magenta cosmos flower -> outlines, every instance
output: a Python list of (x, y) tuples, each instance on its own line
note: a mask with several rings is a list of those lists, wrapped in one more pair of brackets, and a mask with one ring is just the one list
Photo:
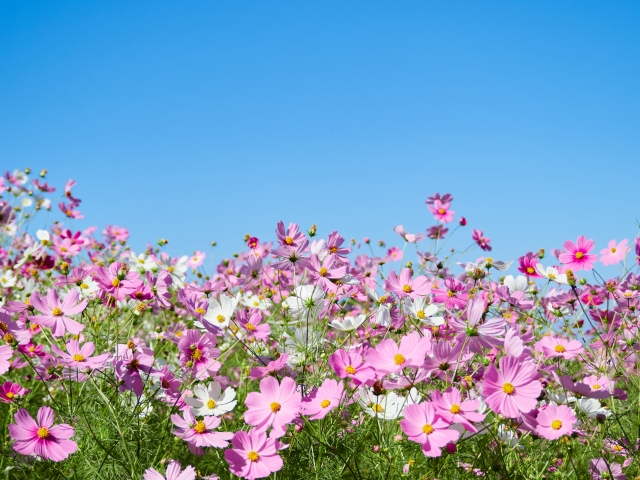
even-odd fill
[(569, 240), (563, 244), (566, 251), (558, 255), (558, 260), (568, 268), (574, 271), (585, 270), (591, 270), (598, 257), (597, 255), (588, 253), (594, 248), (595, 244), (594, 240), (587, 240), (585, 236), (579, 236), (576, 244)]
[(617, 264), (625, 258), (626, 254), (630, 248), (627, 245), (629, 240), (624, 239), (618, 243), (613, 238), (608, 244), (607, 248), (601, 250), (600, 253), (601, 254), (600, 261), (606, 266)]
[(442, 416), (437, 413), (435, 408), (431, 402), (424, 402), (419, 404), (412, 404), (407, 406), (404, 411), (404, 418), (400, 423), (402, 429), (409, 439), (422, 445), (422, 449), (424, 454), (429, 457), (439, 457), (442, 452), (442, 448), (448, 444), (456, 441), (459, 437), (460, 433), (454, 429), (449, 429), (450, 425)]
[(36, 422), (25, 409), (18, 410), (15, 415), (15, 423), (8, 426), (11, 437), (16, 440), (13, 446), (14, 450), (23, 455), (30, 455), (34, 454), (44, 459), (55, 461), (62, 461), (77, 450), (77, 444), (69, 439), (74, 435), (74, 430), (69, 424), (61, 424), (54, 426), (54, 411), (49, 407), (43, 406), (39, 409)]
[(25, 395), (31, 391), (24, 388), (17, 383), (13, 383), (10, 381), (5, 381), (0, 387), (0, 402), (5, 403), (13, 403), (17, 399), (21, 398)]
[(570, 434), (577, 419), (571, 409), (564, 405), (549, 405), (540, 411), (537, 417), (537, 426), (536, 430), (539, 435), (548, 440), (555, 440), (564, 435)]
[(408, 296), (413, 299), (427, 295), (431, 290), (431, 285), (426, 276), (419, 276), (412, 280), (412, 271), (408, 268), (404, 268), (399, 277), (392, 271), (385, 283), (386, 289), (394, 293), (400, 298)]
[(344, 395), (344, 388), (342, 384), (332, 379), (326, 379), (319, 388), (315, 389), (310, 396), (304, 398), (302, 402), (301, 413), (305, 415), (311, 415), (310, 420), (315, 420), (324, 418), (328, 413), (339, 405), (343, 399)]
[(31, 321), (51, 328), (53, 336), (59, 337), (64, 335), (67, 331), (72, 334), (78, 334), (84, 329), (84, 325), (69, 318), (69, 315), (77, 314), (83, 311), (86, 307), (88, 301), (84, 300), (78, 303), (79, 297), (79, 291), (74, 289), (69, 292), (63, 302), (60, 302), (57, 292), (53, 289), (49, 289), (45, 298), (40, 297), (39, 292), (34, 292), (30, 298), (31, 305), (43, 315), (28, 316)]
[(184, 418), (177, 414), (171, 415), (171, 420), (177, 428), (172, 432), (177, 436), (187, 442), (197, 447), (209, 447), (224, 448), (228, 446), (228, 442), (233, 436), (233, 432), (219, 432), (214, 430), (221, 424), (221, 418), (212, 416), (206, 416), (201, 420), (197, 420), (189, 407), (183, 411)]
[(278, 438), (284, 435), (287, 425), (297, 417), (301, 406), (301, 393), (296, 390), (296, 381), (286, 376), (280, 384), (274, 377), (266, 377), (260, 381), (260, 392), (251, 392), (246, 396), (245, 405), (249, 408), (244, 414), (245, 423), (257, 427), (256, 431), (260, 433), (265, 432), (270, 426), (274, 427), (269, 435), (274, 438)]
[(556, 337), (549, 335), (545, 336), (535, 344), (535, 351), (541, 352), (547, 357), (561, 357), (565, 359), (570, 359), (584, 352), (582, 344), (577, 340), (567, 340), (560, 337)]
[(181, 473), (181, 466), (179, 462), (171, 460), (167, 467), (166, 476), (164, 476), (154, 469), (150, 468), (145, 471), (144, 480), (195, 480), (196, 476), (196, 470), (191, 466), (187, 466)]
[(413, 332), (404, 336), (401, 340), (399, 347), (393, 339), (386, 339), (380, 342), (376, 347), (369, 349), (366, 355), (366, 361), (379, 372), (384, 374), (401, 372), (405, 367), (418, 367), (424, 365), (425, 357), (431, 347), (430, 340), (426, 337), (421, 337), (418, 332)]
[(493, 364), (489, 365), (484, 375), (483, 384), (483, 395), (488, 406), (495, 412), (509, 418), (517, 418), (523, 413), (528, 413), (536, 406), (538, 397), (542, 391), (542, 386), (538, 379), (539, 375), (534, 364), (516, 357), (504, 356), (499, 361), (500, 370), (498, 371)]
[(224, 452), (226, 461), (230, 464), (230, 471), (237, 476), (243, 478), (250, 480), (267, 477), (273, 472), (279, 471), (283, 465), (282, 458), (276, 453), (287, 446), (277, 440), (272, 438), (268, 438), (265, 433), (259, 432), (255, 429), (252, 429), (248, 432), (240, 431), (236, 432), (231, 442), (233, 448), (228, 449)]

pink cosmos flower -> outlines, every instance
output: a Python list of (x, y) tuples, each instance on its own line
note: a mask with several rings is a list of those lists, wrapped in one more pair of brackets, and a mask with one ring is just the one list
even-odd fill
[(126, 266), (119, 262), (114, 262), (107, 268), (103, 267), (99, 267), (95, 270), (94, 279), (99, 285), (102, 290), (111, 295), (118, 300), (122, 300), (135, 289), (135, 282), (140, 278), (136, 272), (128, 270)]
[(537, 426), (536, 430), (539, 435), (548, 440), (555, 440), (564, 435), (570, 434), (577, 419), (571, 409), (564, 405), (550, 405), (540, 411), (537, 417)]
[(280, 355), (277, 359), (267, 362), (263, 359), (263, 366), (254, 367), (251, 371), (249, 377), (254, 380), (257, 380), (272, 374), (278, 374), (285, 371), (287, 369), (291, 370), (287, 365), (288, 354), (285, 353)]
[(447, 223), (452, 222), (454, 217), (455, 211), (450, 210), (450, 202), (443, 203), (441, 200), (437, 199), (433, 201), (433, 206), (429, 205), (428, 206), (429, 209), (434, 216), (435, 219), (440, 221), (443, 223)]
[(438, 224), (438, 225), (430, 227), (426, 230), (426, 234), (428, 238), (435, 239), (443, 239), (447, 234), (449, 230), (448, 228), (440, 224)]
[(99, 369), (104, 367), (110, 356), (108, 353), (91, 357), (95, 350), (95, 346), (93, 342), (87, 342), (81, 348), (78, 340), (69, 340), (66, 344), (67, 353), (64, 352), (55, 345), (52, 346), (52, 350), (61, 358), (61, 363), (81, 370), (94, 369)]
[(175, 460), (171, 460), (168, 464), (166, 471), (166, 476), (164, 476), (154, 469), (150, 468), (146, 470), (143, 480), (195, 480), (196, 476), (196, 470), (191, 466), (187, 466), (181, 473), (181, 464)]
[(348, 260), (346, 256), (351, 252), (350, 248), (341, 247), (344, 242), (344, 238), (337, 231), (333, 231), (333, 232), (329, 234), (326, 244), (327, 249), (330, 256), (334, 256), (338, 258), (343, 262), (347, 262)]
[(57, 292), (53, 289), (49, 289), (47, 293), (46, 298), (42, 298), (38, 292), (34, 292), (30, 298), (31, 305), (43, 315), (36, 315), (27, 317), (32, 321), (51, 328), (53, 336), (58, 337), (63, 336), (67, 331), (72, 334), (78, 334), (84, 329), (84, 325), (69, 318), (69, 315), (77, 314), (83, 311), (87, 305), (87, 301), (83, 300), (78, 303), (79, 297), (79, 292), (75, 289), (68, 292), (67, 296), (61, 304)]
[(184, 332), (178, 343), (178, 349), (181, 351), (180, 360), (182, 366), (192, 371), (196, 378), (204, 378), (208, 377), (210, 371), (217, 371), (220, 367), (220, 363), (215, 360), (220, 356), (220, 351), (216, 346), (217, 341), (215, 336), (210, 333), (201, 334), (199, 330), (195, 329), (191, 329)]
[(455, 388), (451, 387), (442, 393), (436, 389), (432, 394), (433, 403), (437, 413), (441, 416), (450, 424), (461, 424), (466, 430), (477, 433), (477, 429), (472, 425), (472, 422), (479, 422), (484, 420), (485, 416), (477, 412), (481, 404), (478, 399), (462, 401), (462, 397), (460, 391)]
[(144, 384), (140, 372), (145, 373), (147, 379), (151, 374), (155, 374), (157, 371), (153, 366), (154, 362), (153, 351), (147, 348), (142, 348), (135, 351), (131, 349), (126, 349), (118, 358), (115, 364), (115, 372), (120, 385), (119, 387), (120, 391), (133, 390), (138, 397), (142, 395)]
[(575, 244), (570, 240), (566, 241), (563, 245), (566, 252), (559, 254), (559, 261), (568, 268), (574, 271), (585, 270), (591, 270), (598, 257), (597, 255), (588, 253), (594, 248), (595, 244), (594, 240), (587, 240), (585, 236), (580, 236), (577, 240), (577, 244)]
[(129, 230), (123, 227), (107, 225), (105, 229), (101, 232), (109, 241), (113, 240), (118, 241), (126, 241), (129, 236)]
[(324, 418), (329, 412), (335, 408), (342, 402), (344, 395), (344, 388), (342, 384), (332, 379), (326, 379), (319, 388), (315, 389), (310, 396), (304, 398), (302, 402), (301, 413), (305, 415), (311, 415), (310, 420), (315, 420)]
[(443, 303), (447, 309), (451, 309), (455, 307), (460, 308), (465, 308), (467, 296), (464, 284), (452, 277), (450, 277), (445, 279), (445, 288), (443, 289), (438, 288), (433, 290), (433, 301), (436, 303)]
[(10, 360), (13, 354), (12, 348), (8, 345), (2, 345), (0, 348), (0, 374), (6, 373), (9, 369), (11, 365)]
[(212, 416), (206, 416), (197, 421), (190, 408), (186, 408), (183, 412), (184, 418), (177, 414), (171, 414), (171, 420), (177, 428), (172, 432), (177, 436), (196, 447), (209, 447), (224, 448), (228, 446), (228, 442), (233, 436), (233, 432), (219, 432), (214, 430), (221, 424), (221, 418)]
[(490, 245), (490, 240), (488, 237), (484, 237), (482, 230), (472, 229), (472, 238), (481, 249), (486, 251), (490, 251), (493, 249)]
[(627, 476), (623, 474), (621, 465), (618, 463), (611, 463), (603, 458), (596, 459), (592, 459), (590, 463), (590, 471), (592, 480), (626, 480)]
[(442, 453), (442, 448), (448, 444), (456, 441), (461, 434), (457, 431), (449, 428), (450, 424), (440, 415), (436, 411), (434, 405), (430, 402), (425, 402), (418, 404), (412, 404), (407, 406), (404, 411), (404, 418), (400, 423), (402, 430), (408, 436), (409, 440), (422, 444), (422, 449), (424, 454), (429, 457), (439, 457)]
[(537, 255), (529, 251), (525, 256), (523, 256), (518, 259), (519, 263), (518, 270), (519, 271), (530, 277), (537, 278), (543, 278), (538, 272), (536, 266), (539, 262)]
[(265, 433), (257, 431), (255, 428), (248, 432), (240, 431), (236, 432), (231, 442), (233, 448), (228, 449), (224, 452), (226, 461), (230, 464), (230, 471), (235, 475), (242, 478), (250, 480), (267, 477), (273, 472), (279, 471), (283, 465), (282, 459), (276, 452), (287, 447), (277, 440), (272, 438), (268, 438)]
[(262, 313), (258, 310), (252, 310), (249, 314), (246, 310), (242, 309), (236, 312), (236, 320), (245, 331), (248, 339), (267, 340), (271, 332), (270, 325), (266, 323)]
[(605, 266), (617, 264), (625, 258), (626, 254), (630, 248), (627, 245), (629, 240), (625, 239), (616, 244), (615, 239), (612, 239), (608, 244), (607, 248), (601, 250), (600, 253), (601, 255), (600, 260)]
[(364, 383), (375, 377), (375, 371), (372, 366), (365, 364), (360, 353), (354, 351), (348, 352), (342, 349), (338, 349), (330, 357), (328, 362), (338, 377), (342, 379), (347, 378), (351, 378), (356, 385)]
[(14, 383), (10, 381), (5, 381), (0, 387), (0, 402), (5, 403), (13, 403), (17, 399), (22, 397), (31, 391), (22, 387), (18, 383)]
[(206, 253), (200, 251), (196, 251), (193, 256), (189, 257), (187, 261), (186, 260), (186, 265), (195, 269), (196, 268), (202, 265), (206, 257)]
[(23, 455), (30, 455), (34, 454), (46, 460), (62, 461), (77, 450), (77, 444), (69, 439), (74, 435), (74, 430), (69, 424), (61, 424), (54, 426), (54, 411), (49, 407), (43, 406), (39, 409), (36, 422), (25, 409), (18, 410), (15, 415), (15, 423), (8, 426), (11, 437), (15, 440), (13, 447), (17, 452)]
[(581, 343), (577, 340), (567, 340), (561, 337), (558, 337), (547, 335), (537, 342), (534, 347), (535, 351), (543, 353), (546, 357), (561, 357), (565, 359), (570, 359), (584, 352), (584, 349)]
[(299, 231), (299, 226), (294, 223), (290, 223), (287, 229), (285, 230), (284, 224), (281, 220), (277, 225), (276, 230), (276, 236), (281, 246), (296, 247), (302, 246), (309, 243), (304, 233)]
[(399, 226), (394, 227), (394, 231), (406, 241), (410, 243), (418, 243), (422, 241), (425, 237), (423, 233), (413, 234), (407, 233), (402, 225), (397, 225)]
[(432, 285), (431, 285), (426, 276), (419, 276), (412, 280), (412, 271), (408, 268), (404, 268), (401, 272), (399, 278), (393, 270), (390, 274), (385, 283), (386, 289), (396, 294), (400, 299), (408, 296), (414, 299), (417, 297), (427, 295), (431, 290)]
[(376, 346), (368, 350), (366, 356), (366, 361), (379, 372), (384, 374), (401, 372), (405, 367), (419, 367), (424, 363), (426, 354), (430, 350), (431, 346), (430, 340), (426, 337), (421, 337), (419, 333), (414, 331), (404, 336), (401, 340), (399, 347), (393, 339), (386, 339), (382, 341)]
[(162, 306), (167, 307), (171, 307), (171, 294), (168, 289), (172, 282), (171, 274), (167, 271), (162, 271), (154, 278), (148, 270), (146, 273), (147, 280), (152, 292), (158, 303)]
[(488, 406), (495, 412), (509, 418), (517, 418), (522, 413), (527, 413), (536, 407), (537, 399), (542, 391), (542, 386), (538, 379), (539, 375), (534, 364), (530, 362), (521, 360), (520, 358), (505, 356), (499, 360), (500, 371), (491, 363), (485, 372), (483, 382), (483, 395)]
[(459, 318), (453, 317), (449, 320), (450, 327), (457, 332), (456, 341), (465, 344), (470, 351), (476, 353), (482, 353), (482, 348), (489, 348), (500, 345), (504, 342), (505, 324), (504, 319), (498, 317), (482, 320), (487, 305), (485, 300), (480, 297), (475, 297), (469, 301), (465, 312), (466, 322), (462, 322)]
[(283, 378), (280, 384), (274, 377), (266, 377), (260, 381), (260, 392), (251, 392), (246, 396), (245, 405), (249, 408), (244, 414), (245, 423), (256, 427), (258, 433), (265, 432), (270, 426), (274, 427), (269, 435), (274, 438), (280, 438), (286, 431), (286, 426), (298, 416), (301, 404), (301, 393), (297, 390), (295, 381), (288, 377)]

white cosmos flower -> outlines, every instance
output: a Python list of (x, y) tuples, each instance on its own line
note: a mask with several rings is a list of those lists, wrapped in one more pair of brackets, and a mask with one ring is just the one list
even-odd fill
[(36, 235), (36, 236), (42, 245), (46, 244), (50, 242), (50, 233), (46, 230), (37, 230)]
[(597, 415), (603, 415), (608, 418), (611, 414), (610, 410), (601, 406), (599, 399), (585, 398), (581, 398), (576, 401), (577, 405), (588, 417), (593, 418), (597, 417)]
[(549, 280), (555, 281), (560, 284), (567, 284), (567, 278), (566, 274), (560, 274), (556, 268), (550, 266), (545, 268), (542, 264), (538, 263), (535, 267), (538, 274)]
[(349, 316), (345, 316), (341, 322), (337, 319), (333, 320), (330, 324), (332, 327), (342, 331), (349, 331), (356, 330), (366, 320), (367, 316), (362, 314), (355, 317)]
[(293, 334), (284, 333), (283, 336), (285, 339), (284, 346), (284, 350), (289, 356), (287, 363), (292, 366), (298, 364), (306, 357), (311, 357), (320, 350), (324, 340), (320, 333), (314, 330), (310, 327), (303, 326), (294, 328)]
[(521, 291), (526, 294), (529, 292), (529, 283), (527, 277), (520, 275), (515, 278), (511, 275), (507, 275), (504, 280), (504, 284), (509, 288), (510, 293), (517, 291)]
[(90, 277), (86, 277), (81, 284), (75, 287), (79, 292), (81, 297), (83, 298), (92, 297), (95, 292), (98, 288), (98, 284)]
[(311, 285), (304, 285), (295, 287), (294, 292), (291, 296), (287, 297), (284, 301), (285, 306), (293, 316), (298, 319), (304, 319), (309, 313), (313, 315), (321, 305), (321, 301), (325, 295), (321, 288)]
[(444, 323), (444, 317), (434, 317), (433, 315), (438, 314), (439, 306), (432, 304), (427, 304), (425, 298), (418, 297), (413, 301), (409, 296), (405, 300), (405, 308), (413, 317), (418, 319), (422, 322), (434, 326), (438, 326)]
[(368, 295), (375, 301), (377, 305), (376, 310), (376, 319), (375, 323), (382, 326), (387, 327), (391, 324), (391, 319), (389, 306), (384, 303), (388, 295), (378, 296), (375, 291), (366, 286), (365, 287)]
[(373, 389), (369, 389), (362, 385), (359, 389), (359, 395), (358, 402), (368, 416), (381, 418), (387, 420), (392, 420), (396, 419), (401, 415), (403, 408), (407, 401), (405, 397), (398, 396), (395, 392), (389, 391), (384, 395), (375, 395)]
[(166, 262), (161, 262), (160, 267), (165, 270), (166, 270), (170, 273), (174, 287), (178, 289), (184, 287), (184, 280), (186, 277), (188, 267), (186, 263), (188, 259), (188, 255), (184, 255), (177, 260), (175, 264), (171, 263), (171, 259), (167, 258)]
[(10, 288), (16, 285), (16, 278), (12, 270), (5, 270), (0, 277), (0, 288)]
[(3, 228), (4, 234), (5, 234), (10, 237), (12, 237), (16, 235), (17, 231), (17, 225), (14, 223), (7, 223)]
[(228, 327), (239, 302), (239, 295), (235, 297), (230, 297), (221, 293), (219, 301), (212, 297), (209, 300), (209, 306), (207, 311), (203, 318), (206, 322), (221, 329)]
[(157, 263), (152, 259), (149, 255), (142, 253), (136, 256), (135, 252), (130, 252), (128, 260), (132, 268), (137, 271), (143, 273), (147, 271), (152, 271), (158, 267)]
[(202, 384), (198, 384), (193, 388), (194, 396), (185, 396), (184, 401), (193, 408), (194, 414), (198, 416), (219, 416), (225, 413), (232, 411), (235, 407), (237, 403), (235, 399), (236, 393), (232, 387), (228, 387), (222, 392), (221, 384), (217, 381), (213, 381), (208, 388)]
[(240, 304), (247, 307), (262, 310), (266, 310), (270, 307), (269, 301), (255, 294), (247, 293), (241, 297)]

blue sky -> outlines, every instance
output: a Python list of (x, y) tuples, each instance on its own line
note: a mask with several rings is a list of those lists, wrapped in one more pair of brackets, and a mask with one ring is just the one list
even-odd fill
[(634, 238), (640, 217), (637, 182), (640, 171), (640, 3), (636, 2), (114, 2), (1, 2), (0, 6), (0, 164), (4, 170), (27, 166), (50, 169), (50, 179), (61, 186), (67, 178), (75, 178), (85, 217), (76, 227), (114, 223), (130, 228), (134, 249), (166, 236), (173, 255), (207, 249), (211, 240), (217, 240), (217, 260), (241, 248), (244, 233), (271, 238), (277, 220), (296, 221), (307, 228), (314, 222), (322, 236), (336, 228), (346, 237), (396, 240), (392, 227), (402, 222), (409, 231), (421, 231), (434, 223), (423, 201), (435, 191), (455, 195), (453, 209), (470, 220), (455, 244), (466, 247), (474, 226), (492, 238), (495, 258), (513, 259), (531, 249), (560, 247), (564, 240), (583, 234), (596, 239), (598, 251), (612, 238)]

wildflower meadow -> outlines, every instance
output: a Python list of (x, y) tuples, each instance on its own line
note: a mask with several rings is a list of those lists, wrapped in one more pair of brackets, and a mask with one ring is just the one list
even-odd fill
[[(364, 239), (347, 241), (337, 230), (320, 239), (316, 226), (279, 222), (269, 239), (247, 235), (236, 254), (207, 271), (205, 251), (172, 258), (166, 251), (166, 238), (135, 252), (128, 244), (129, 232), (124, 226), (108, 225), (77, 230), (73, 223), (84, 217), (71, 179), (62, 187), (47, 184), (46, 172), (9, 171), (0, 180), (0, 417), (2, 437), (0, 479), (142, 479), (147, 480), (242, 479), (640, 479), (640, 393), (639, 352), (640, 239), (616, 239), (599, 246), (579, 232), (566, 232), (565, 244), (509, 259), (493, 252), (489, 236), (455, 212), (452, 194), (428, 196), (425, 207), (425, 231), (413, 234), (396, 225), (396, 246)], [(45, 215), (53, 223), (42, 229)]]

